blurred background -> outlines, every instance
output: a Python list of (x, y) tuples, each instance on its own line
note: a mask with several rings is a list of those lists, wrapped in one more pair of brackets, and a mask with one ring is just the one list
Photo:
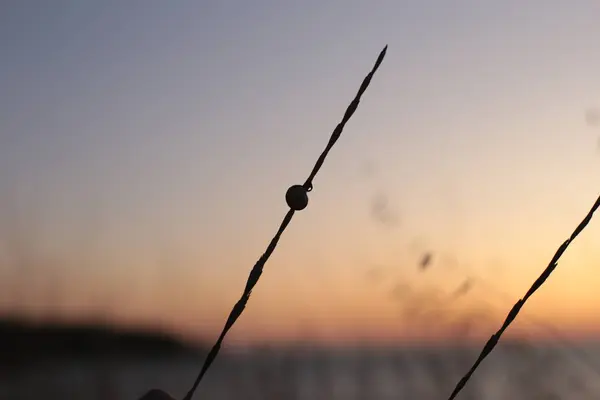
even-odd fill
[[(266, 267), (245, 312), (226, 338), (225, 347), (196, 394), (213, 399), (445, 399), (486, 341), (593, 204), (600, 188), (600, 3), (594, 0), (554, 1), (357, 1), (141, 1), (5, 0), (0, 5), (0, 399), (135, 399), (152, 387), (164, 388), (179, 399), (186, 393), (245, 284), (250, 268), (265, 249), (287, 209), (283, 196), (290, 185), (303, 182), (380, 50), (388, 43), (388, 55), (315, 181), (308, 208), (296, 215)], [(525, 307), (496, 350), (479, 369), (459, 399), (591, 399), (600, 396), (600, 274), (600, 222), (593, 221), (564, 256), (553, 276)]]

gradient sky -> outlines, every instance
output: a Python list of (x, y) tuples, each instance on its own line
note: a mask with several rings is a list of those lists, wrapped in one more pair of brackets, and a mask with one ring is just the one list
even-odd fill
[[(0, 229), (2, 244), (1, 307), (37, 315), (92, 316), (130, 322), (163, 324), (192, 336), (215, 335), (242, 290), (249, 271), (286, 213), (284, 194), (289, 185), (303, 182), (379, 51), (388, 43), (388, 54), (359, 107), (315, 181), (308, 209), (296, 215), (268, 265), (245, 313), (231, 333), (233, 340), (308, 338), (387, 339), (417, 337), (433, 330), (447, 334), (475, 313), (486, 313), (494, 325), (544, 268), (554, 252), (592, 205), (600, 188), (599, 128), (585, 125), (585, 109), (600, 106), (600, 4), (595, 0), (551, 1), (391, 1), (272, 1), (22, 1), (3, 1), (0, 10)], [(600, 327), (600, 273), (600, 222), (594, 221), (566, 255), (557, 272), (524, 310), (521, 322), (533, 317), (550, 321), (571, 333)], [(495, 297), (481, 284), (455, 303), (444, 299), (469, 276), (481, 277), (506, 297)], [(434, 253), (429, 270), (418, 272), (418, 258), (426, 251)], [(442, 312), (446, 317), (425, 318), (433, 312)]]

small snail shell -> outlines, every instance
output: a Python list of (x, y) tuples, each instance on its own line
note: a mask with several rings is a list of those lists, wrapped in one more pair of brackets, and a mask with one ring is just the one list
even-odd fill
[(305, 187), (301, 185), (293, 185), (287, 190), (286, 195), (286, 201), (289, 207), (293, 210), (298, 211), (302, 210), (307, 207), (308, 201), (308, 196), (307, 191)]

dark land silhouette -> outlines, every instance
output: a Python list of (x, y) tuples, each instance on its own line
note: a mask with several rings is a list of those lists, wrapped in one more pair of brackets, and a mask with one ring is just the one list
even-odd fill
[(154, 358), (189, 355), (196, 355), (205, 353), (202, 346), (192, 346), (166, 333), (150, 330), (117, 328), (113, 326), (99, 324), (85, 323), (33, 322), (18, 318), (7, 317), (0, 319), (0, 366), (11, 369), (21, 367), (25, 368), (34, 364), (62, 359), (141, 358), (150, 357)]

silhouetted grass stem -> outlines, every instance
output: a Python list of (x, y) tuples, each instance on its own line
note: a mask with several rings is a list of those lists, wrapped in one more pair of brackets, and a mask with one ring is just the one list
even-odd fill
[[(294, 214), (294, 210), (290, 209), (284, 218), (277, 232), (269, 244), (264, 254), (261, 256), (252, 269), (248, 278), (247, 283), (241, 297), (231, 311), (223, 329), (216, 342), (209, 352), (205, 360), (200, 372), (191, 388), (186, 395), (183, 400), (191, 400), (196, 389), (215, 359), (218, 354), (225, 336), (240, 316), (245, 308), (253, 289), (257, 283), (262, 273), (264, 265), (275, 249), (281, 236), (291, 221)], [(355, 97), (347, 108), (345, 113), (340, 123), (335, 128), (325, 149), (318, 159), (309, 176), (303, 185), (307, 191), (312, 190), (312, 182), (324, 162), (326, 157), (333, 146), (339, 138), (343, 130), (345, 125), (357, 109), (362, 95), (366, 90), (374, 74), (377, 70), (383, 60), (387, 50), (387, 44), (379, 55), (372, 69), (364, 79)]]
[(494, 349), (503, 333), (516, 317), (525, 303), (543, 284), (557, 266), (560, 258), (574, 239), (583, 231), (590, 221), (597, 210), (600, 206), (600, 195), (588, 213), (576, 228), (569, 238), (561, 245), (555, 253), (549, 264), (532, 285), (523, 298), (521, 299), (513, 306), (499, 330), (488, 340), (477, 359), (467, 373), (460, 379), (448, 400), (453, 400), (459, 394), (481, 363), (491, 352)]

